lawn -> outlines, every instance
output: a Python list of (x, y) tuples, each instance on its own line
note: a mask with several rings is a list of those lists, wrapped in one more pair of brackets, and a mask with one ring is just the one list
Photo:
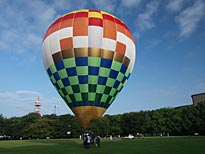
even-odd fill
[(148, 137), (150, 138), (138, 139), (130, 139), (132, 140), (124, 139), (109, 140), (103, 139), (101, 142), (101, 147), (99, 148), (93, 147), (89, 149), (85, 149), (82, 145), (82, 141), (78, 139), (46, 140), (30, 140), (8, 141), (0, 141), (0, 154), (88, 154), (86, 153), (93, 154), (195, 154), (193, 153), (200, 154), (205, 154), (205, 137)]

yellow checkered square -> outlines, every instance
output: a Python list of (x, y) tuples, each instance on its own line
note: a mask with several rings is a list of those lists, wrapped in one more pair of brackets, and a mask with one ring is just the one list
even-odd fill
[(98, 18), (102, 19), (103, 18), (101, 13), (97, 12), (89, 12), (89, 13), (88, 17), (91, 18)]

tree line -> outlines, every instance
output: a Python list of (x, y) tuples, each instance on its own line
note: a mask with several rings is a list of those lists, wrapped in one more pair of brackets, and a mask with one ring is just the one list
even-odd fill
[[(175, 108), (163, 108), (155, 110), (144, 111), (127, 113), (114, 115), (104, 115), (101, 119), (96, 121), (92, 121), (86, 131), (92, 131), (101, 136), (101, 137), (105, 137), (109, 135), (116, 136), (126, 136), (130, 134), (136, 135), (140, 133), (146, 136), (161, 135), (194, 135), (194, 133), (198, 133), (200, 135), (205, 135), (205, 101), (195, 106), (190, 105), (185, 107)], [(50, 138), (70, 138), (77, 137), (85, 131), (81, 128), (79, 123), (75, 116), (69, 114), (65, 115), (56, 116), (55, 114), (49, 115), (45, 115), (41, 116), (34, 113), (31, 113), (22, 117), (18, 117), (6, 118), (0, 115), (0, 134), (1, 138), (6, 137), (12, 139), (17, 139), (21, 138), (25, 139)]]

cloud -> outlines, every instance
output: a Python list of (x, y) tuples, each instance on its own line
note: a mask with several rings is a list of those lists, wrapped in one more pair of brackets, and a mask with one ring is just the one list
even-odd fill
[(18, 94), (23, 95), (28, 95), (39, 96), (40, 94), (40, 93), (32, 91), (16, 91), (16, 94), (20, 95)]
[(123, 0), (121, 3), (121, 5), (127, 7), (131, 7), (135, 6), (135, 7), (140, 4), (140, 2), (143, 0), (128, 0), (130, 1)]
[(138, 15), (137, 21), (138, 23), (137, 22), (138, 27), (141, 32), (144, 31), (148, 30), (154, 27), (155, 27), (154, 19), (154, 15), (158, 12), (157, 11), (159, 4), (159, 2), (157, 1), (153, 1), (151, 2), (146, 5), (146, 9), (145, 12), (142, 13)]
[[(51, 6), (40, 0), (30, 1), (18, 0), (20, 1), (12, 1), (14, 2), (10, 3), (7, 1), (3, 0), (2, 2), (1, 0), (0, 11), (0, 47), (1, 45), (0, 51), (3, 52), (9, 52), (17, 54), (22, 53), (29, 53), (28, 56), (33, 56), (37, 51), (41, 51), (41, 47), (42, 35), (46, 30), (49, 25), (54, 19), (56, 16), (56, 12)], [(35, 52), (31, 52), (32, 49)]]
[(174, 12), (178, 11), (182, 8), (183, 4), (183, 1), (185, 0), (169, 0), (169, 1), (166, 7), (167, 9)]
[(8, 117), (18, 116), (22, 116), (32, 112), (34, 112), (34, 104), (38, 96), (40, 96), (41, 105), (41, 114), (53, 114), (54, 112), (54, 106), (57, 105), (58, 107), (57, 114), (68, 114), (70, 110), (68, 108), (63, 101), (56, 98), (48, 98), (44, 96), (38, 92), (33, 91), (21, 90), (23, 91), (9, 92), (4, 92), (0, 93), (0, 103), (1, 107), (0, 110), (0, 114), (4, 114), (2, 115)]
[(205, 15), (205, 5), (203, 1), (197, 0), (199, 1), (195, 1), (195, 3), (191, 6), (182, 11), (175, 19), (175, 20), (178, 25), (180, 32), (179, 36), (183, 38), (189, 37), (197, 28), (198, 23), (202, 20)]

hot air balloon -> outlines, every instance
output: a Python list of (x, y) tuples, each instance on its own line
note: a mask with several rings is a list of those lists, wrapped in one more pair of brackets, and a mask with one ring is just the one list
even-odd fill
[(43, 61), (48, 75), (53, 85), (69, 107), (77, 117), (82, 127), (86, 129), (91, 119), (99, 119), (112, 103), (126, 83), (133, 69), (135, 61), (135, 45), (133, 36), (127, 26), (118, 18), (106, 12), (97, 10), (78, 10), (66, 14), (60, 17), (53, 23), (49, 27), (43, 39), (42, 46), (43, 54)]

